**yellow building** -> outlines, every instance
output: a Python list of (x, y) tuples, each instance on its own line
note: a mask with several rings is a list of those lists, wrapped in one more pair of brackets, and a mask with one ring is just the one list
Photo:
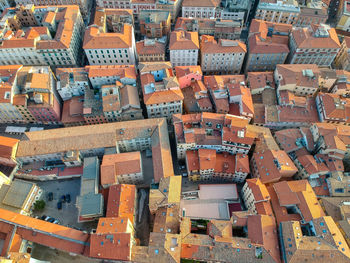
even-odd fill
[(337, 69), (341, 69), (349, 71), (350, 69), (350, 53), (349, 55), (350, 49), (349, 50), (350, 44), (350, 37), (344, 37), (340, 50), (336, 57), (334, 61), (334, 64)]
[(336, 27), (336, 29), (337, 29), (349, 32), (350, 28), (350, 1), (344, 1), (343, 7), (341, 8), (339, 8), (339, 16), (338, 23)]
[(0, 137), (0, 186), (3, 184), (9, 184), (11, 181), (13, 175), (13, 171), (14, 171), (17, 164), (15, 157), (18, 145), (19, 140), (7, 137), (1, 136)]

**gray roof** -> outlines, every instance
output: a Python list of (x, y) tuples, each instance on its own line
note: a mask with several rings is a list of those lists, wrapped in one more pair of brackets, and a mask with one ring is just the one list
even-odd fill
[(98, 194), (90, 193), (83, 196), (78, 196), (77, 199), (77, 205), (79, 208), (79, 216), (86, 217), (92, 216), (103, 215), (103, 198), (102, 194)]

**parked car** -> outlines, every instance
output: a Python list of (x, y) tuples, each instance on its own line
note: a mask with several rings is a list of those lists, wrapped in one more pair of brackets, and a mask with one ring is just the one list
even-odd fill
[(53, 199), (53, 194), (54, 193), (50, 192), (48, 194), (48, 201), (52, 201)]
[(45, 215), (43, 215), (43, 217), (42, 215), (40, 219), (42, 220), (46, 220), (47, 216)]
[(63, 195), (61, 197), (61, 202), (64, 203), (66, 202), (66, 197), (67, 196)]
[(52, 217), (47, 216), (45, 220), (46, 221), (50, 222), (48, 221), (53, 219), (52, 218)]
[(70, 194), (66, 194), (65, 199), (66, 197), (66, 202), (69, 203), (71, 202), (71, 198)]
[(57, 219), (52, 223), (56, 224), (60, 224), (60, 221)]
[(52, 223), (57, 219), (51, 217), (51, 219), (50, 217), (47, 221), (51, 223)]
[(60, 200), (57, 204), (57, 209), (60, 210), (62, 209), (62, 203)]

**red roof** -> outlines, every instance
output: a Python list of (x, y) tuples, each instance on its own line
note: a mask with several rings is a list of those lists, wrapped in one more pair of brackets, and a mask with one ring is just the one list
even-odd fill
[(136, 204), (136, 189), (135, 185), (120, 184), (116, 185), (112, 185), (109, 189), (108, 202), (107, 206), (106, 217), (125, 217), (129, 218), (130, 222), (134, 225), (134, 216)]

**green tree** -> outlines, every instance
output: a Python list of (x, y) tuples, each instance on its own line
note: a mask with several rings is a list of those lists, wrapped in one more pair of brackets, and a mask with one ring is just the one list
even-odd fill
[(42, 211), (45, 207), (46, 204), (44, 200), (37, 200), (34, 204), (34, 210), (37, 211)]

